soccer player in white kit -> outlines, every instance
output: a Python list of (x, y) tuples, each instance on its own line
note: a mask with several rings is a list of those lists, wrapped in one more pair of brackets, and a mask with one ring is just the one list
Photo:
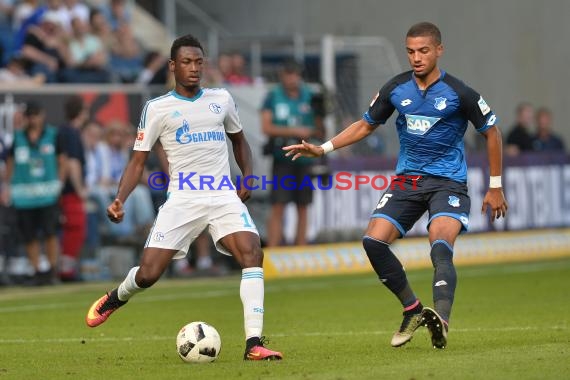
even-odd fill
[(246, 185), (237, 187), (231, 182), (226, 136), (230, 139), (236, 161), (244, 177), (252, 175), (252, 159), (251, 150), (243, 132), (235, 104), (231, 96), (225, 89), (202, 89), (200, 83), (204, 62), (204, 51), (199, 41), (189, 34), (173, 41), (169, 68), (175, 79), (175, 90), (147, 102), (142, 113), (132, 157), (123, 173), (115, 200), (107, 208), (108, 218), (119, 224), (124, 216), (123, 205), (141, 177), (146, 159), (154, 144), (159, 140), (169, 161), (170, 180), (167, 199), (161, 207), (148, 237), (139, 266), (133, 267), (120, 285), (93, 303), (86, 317), (87, 326), (95, 327), (106, 321), (110, 314), (126, 303), (132, 296), (150, 287), (158, 280), (173, 258), (181, 258), (185, 256), (190, 245), (207, 226), (218, 251), (234, 257), (242, 268), (240, 295), (243, 305), (246, 342), (244, 360), (269, 360), (282, 359), (282, 353), (264, 348), (262, 335), (264, 303), (263, 255), (257, 230), (243, 202), (251, 195)]

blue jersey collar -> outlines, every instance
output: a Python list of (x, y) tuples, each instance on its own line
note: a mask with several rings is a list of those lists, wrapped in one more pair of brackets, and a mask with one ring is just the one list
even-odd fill
[(426, 94), (428, 90), (439, 82), (443, 79), (446, 73), (444, 70), (440, 69), (440, 75), (438, 79), (431, 84), (424, 90), (420, 90), (416, 80), (414, 72), (412, 70), (412, 81), (414, 84), (414, 85), (419, 92), (423, 94)]

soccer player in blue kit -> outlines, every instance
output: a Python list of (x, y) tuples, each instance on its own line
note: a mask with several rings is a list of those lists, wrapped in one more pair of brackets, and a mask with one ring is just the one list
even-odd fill
[[(437, 26), (427, 21), (412, 25), (406, 36), (406, 48), (411, 70), (398, 75), (382, 87), (361, 120), (355, 122), (330, 140), (319, 146), (304, 142), (283, 148), (293, 160), (301, 156), (318, 157), (361, 140), (371, 134), (380, 125), (385, 123), (396, 109), (399, 113), (396, 122), (400, 143), (400, 149), (396, 172), (401, 177), (394, 180), (389, 188), (381, 197), (372, 215), (363, 240), (363, 245), (371, 264), (381, 281), (399, 300), (403, 307), (403, 322), (391, 341), (392, 347), (399, 347), (410, 341), (416, 329), (424, 324), (428, 328), (433, 347), (444, 348), (447, 344), (448, 325), (457, 281), (453, 260), (453, 249), (455, 241), (460, 232), (467, 230), (470, 204), (466, 183), (467, 173), (463, 139), (469, 120), (486, 139), (490, 172), (489, 188), (483, 200), (482, 211), (490, 210), (491, 221), (505, 216), (508, 206), (501, 186), (502, 158), (502, 141), (500, 131), (496, 125), (496, 116), (481, 96), (461, 81), (438, 67), (438, 60), (443, 53), (441, 34)], [(434, 309), (423, 306), (412, 290), (401, 263), (390, 249), (390, 243), (403, 236), (425, 212), (429, 213), (428, 231), (431, 248), (430, 256), (434, 267), (433, 288)]]

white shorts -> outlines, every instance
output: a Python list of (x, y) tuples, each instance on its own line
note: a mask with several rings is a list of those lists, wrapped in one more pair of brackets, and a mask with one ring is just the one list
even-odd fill
[(150, 247), (179, 250), (173, 258), (177, 259), (185, 257), (191, 244), (207, 226), (218, 251), (227, 255), (232, 255), (221, 244), (220, 239), (230, 234), (241, 231), (247, 231), (260, 235), (246, 207), (234, 191), (221, 195), (194, 195), (190, 197), (184, 195), (178, 196), (174, 192), (160, 208), (154, 224), (146, 241), (145, 247)]

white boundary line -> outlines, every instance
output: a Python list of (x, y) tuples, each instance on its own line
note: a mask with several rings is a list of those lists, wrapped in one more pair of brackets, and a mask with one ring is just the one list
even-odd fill
[[(570, 261), (559, 262), (555, 261), (514, 264), (503, 266), (485, 266), (463, 267), (458, 268), (458, 277), (463, 278), (469, 278), (490, 275), (502, 275), (528, 273), (564, 269), (570, 267)], [(166, 282), (164, 287), (156, 286), (163, 291), (169, 288), (179, 289), (184, 286), (188, 286), (187, 292), (176, 294), (150, 294), (138, 297), (135, 302), (140, 303), (160, 302), (167, 300), (214, 298), (228, 296), (239, 296), (239, 279), (236, 278), (235, 284), (227, 285), (226, 289), (210, 290), (205, 290), (201, 287), (204, 283), (192, 289), (192, 283), (182, 283), (177, 281), (172, 283)], [(367, 277), (351, 278), (336, 277), (314, 278), (314, 282), (290, 283), (295, 279), (277, 280), (290, 282), (281, 284), (270, 281), (266, 282), (265, 293), (273, 293), (288, 291), (328, 288), (342, 284), (365, 284), (372, 285), (379, 282), (374, 273)], [(0, 306), (0, 314), (20, 312), (32, 312), (42, 310), (51, 310), (59, 308), (83, 308), (87, 309), (95, 299), (85, 299), (85, 302), (69, 302), (32, 304), (13, 306)], [(419, 279), (431, 278), (432, 273), (425, 271), (411, 271), (408, 275), (409, 281), (415, 281)], [(57, 290), (62, 288), (56, 287), (53, 294), (57, 294)], [(8, 299), (1, 302), (7, 304)], [(93, 290), (90, 285), (89, 291)], [(37, 295), (46, 295), (40, 293)]]
[[(175, 340), (174, 334), (173, 336), (119, 337), (104, 337), (58, 338), (32, 339), (0, 339), (0, 344), (24, 344), (47, 343), (88, 343), (111, 342), (153, 341), (158, 341)], [(548, 330), (560, 330), (567, 331), (569, 326), (550, 326), (546, 327), (530, 326), (511, 326), (513, 327), (491, 328), (473, 328), (451, 329), (452, 334), (456, 333), (503, 332), (512, 332)], [(373, 331), (341, 331), (323, 332), (301, 333), (302, 334), (279, 333), (271, 334), (271, 337), (304, 337), (327, 336), (349, 336), (372, 335), (390, 335), (394, 331), (382, 330), (375, 330)]]

